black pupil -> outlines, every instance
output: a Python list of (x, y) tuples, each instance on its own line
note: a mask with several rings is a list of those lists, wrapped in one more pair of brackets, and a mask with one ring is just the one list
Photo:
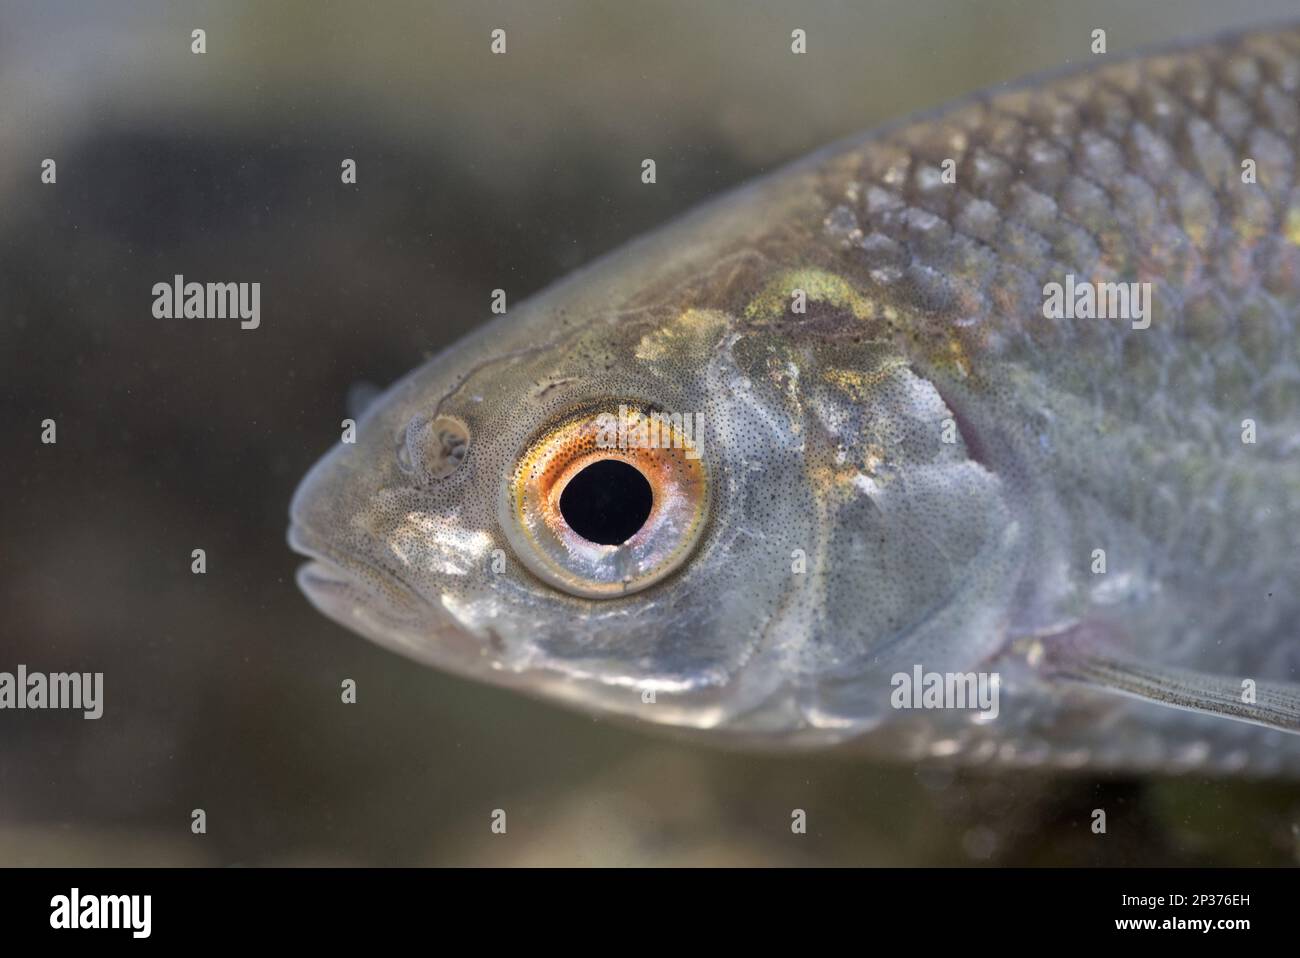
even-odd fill
[(651, 511), (653, 496), (650, 484), (639, 470), (619, 460), (603, 459), (586, 466), (568, 482), (560, 497), (559, 508), (565, 520), (577, 534), (592, 542), (609, 545), (621, 545), (642, 527)]

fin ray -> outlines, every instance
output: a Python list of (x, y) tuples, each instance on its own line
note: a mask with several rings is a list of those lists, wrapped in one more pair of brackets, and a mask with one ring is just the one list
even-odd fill
[(1217, 675), (1189, 670), (1157, 667), (1108, 655), (1087, 653), (1068, 647), (1052, 651), (1044, 663), (1046, 673), (1054, 677), (1078, 682), (1116, 693), (1171, 707), (1200, 712), (1300, 735), (1300, 685), (1253, 680), (1253, 701), (1246, 701), (1247, 678)]

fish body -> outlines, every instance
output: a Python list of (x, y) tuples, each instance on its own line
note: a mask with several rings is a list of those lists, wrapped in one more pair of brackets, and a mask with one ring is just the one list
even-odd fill
[[(874, 756), (1014, 765), (1300, 774), (1300, 736), (1289, 734), (1300, 676), (1300, 346), (1300, 27), (1222, 39), (998, 90), (830, 148), (728, 195), (570, 277), (416, 369), (368, 408), (355, 441), (332, 450), (306, 477), (292, 504), (291, 545), (313, 558), (298, 578), (320, 610), (383, 645), (440, 668), (605, 714), (696, 732), (727, 745), (857, 748)], [(649, 481), (654, 503), (642, 529), (624, 542), (591, 542), (571, 529), (563, 491), (600, 457), (624, 461)], [(899, 688), (928, 674), (987, 678), (996, 689), (996, 709), (913, 703)], [(584, 498), (627, 505), (599, 486)]]

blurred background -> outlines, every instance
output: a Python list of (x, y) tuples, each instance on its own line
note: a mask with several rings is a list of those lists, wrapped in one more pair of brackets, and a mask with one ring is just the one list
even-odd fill
[[(828, 755), (789, 757), (726, 753), (604, 723), (436, 673), (380, 650), (315, 613), (292, 583), (298, 560), (284, 544), (288, 499), (307, 468), (337, 439), (348, 388), (359, 381), (385, 385), (488, 317), (490, 290), (505, 287), (511, 303), (712, 194), (841, 136), (1025, 74), (1087, 59), (1090, 30), (1106, 28), (1111, 53), (1296, 15), (1295, 0), (1113, 0), (631, 3), (583, 2), (30, 2), (0, 1), (0, 670), (104, 671), (105, 717), (87, 722), (76, 712), (0, 711), (0, 865), (513, 864), (1294, 864), (1300, 861), (1300, 784), (1161, 777), (950, 773)], [(199, 281), (262, 282), (261, 329), (241, 332), (237, 321), (153, 319), (151, 286), (178, 273)], [(641, 158), (657, 158), (658, 185), (640, 184)], [(1107, 808), (1109, 834), (1090, 834), (1090, 812)], [(790, 31), (807, 30), (809, 53), (790, 55)], [(490, 55), (489, 32), (507, 30), (507, 55)], [(58, 445), (39, 443), (44, 418), (58, 420)], [(791, 809), (808, 811), (808, 835), (791, 834)], [(340, 184), (342, 159), (357, 160), (358, 185)], [(208, 574), (190, 574), (192, 549), (207, 550)], [(357, 681), (358, 704), (340, 704), (340, 682)], [(190, 834), (193, 808), (207, 811), (207, 835)], [(491, 834), (494, 808), (507, 810), (508, 834)], [(44, 158), (57, 160), (57, 184), (40, 183)], [(191, 30), (202, 28), (208, 52), (191, 54)]]

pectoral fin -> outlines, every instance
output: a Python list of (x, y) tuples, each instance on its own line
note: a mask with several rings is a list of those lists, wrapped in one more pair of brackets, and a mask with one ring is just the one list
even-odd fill
[(1037, 667), (1044, 674), (1162, 705), (1214, 715), (1300, 735), (1300, 685), (1260, 681), (1248, 677), (1221, 675), (1167, 667), (1140, 662), (1085, 639), (1096, 631), (1081, 626), (1067, 636), (1058, 636), (1042, 642), (1037, 651)]

